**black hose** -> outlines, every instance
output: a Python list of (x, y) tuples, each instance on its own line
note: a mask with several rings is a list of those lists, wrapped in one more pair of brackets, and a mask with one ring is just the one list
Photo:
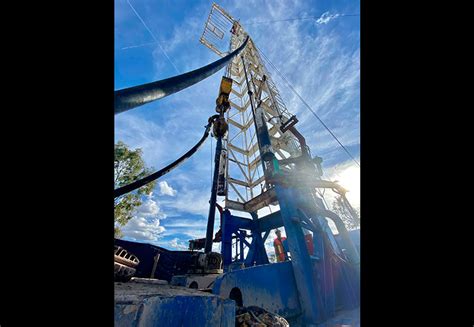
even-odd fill
[(114, 94), (114, 112), (117, 114), (145, 104), (162, 98), (182, 90), (199, 82), (217, 72), (229, 62), (235, 55), (239, 54), (246, 45), (249, 38), (248, 36), (241, 46), (226, 56), (210, 64), (192, 71), (166, 79), (136, 86), (115, 91)]
[(168, 165), (162, 169), (143, 178), (114, 190), (114, 199), (120, 196), (135, 190), (153, 181), (166, 174), (178, 166), (195, 153), (201, 146), (209, 135), (209, 132), (213, 122), (218, 115), (213, 115), (215, 116), (210, 117), (204, 133), (202, 137), (196, 145), (178, 159)]

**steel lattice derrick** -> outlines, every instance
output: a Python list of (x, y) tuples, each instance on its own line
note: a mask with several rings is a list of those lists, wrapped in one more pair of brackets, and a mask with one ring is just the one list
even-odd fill
[[(267, 70), (256, 46), (250, 36), (247, 47), (229, 63), (225, 74), (234, 81), (230, 99), (231, 109), (226, 114), (226, 118), (229, 125), (229, 131), (223, 143), (223, 147), (226, 152), (226, 170), (227, 191), (225, 199), (225, 208), (243, 211), (249, 207), (249, 201), (253, 200), (251, 205), (252, 209), (257, 210), (269, 204), (269, 199), (275, 199), (271, 196), (260, 196), (269, 189), (261, 159), (255, 125), (255, 114), (252, 110), (251, 100), (254, 105), (262, 108), (269, 133), (273, 152), (278, 160), (297, 157), (301, 155), (301, 149), (297, 139), (290, 130), (283, 133), (279, 127), (292, 117), (285, 105), (276, 86)], [(214, 3), (205, 26), (200, 42), (220, 56), (224, 56), (237, 48), (248, 35), (242, 26), (220, 7)], [(291, 170), (292, 164), (281, 166), (281, 170)], [(226, 50), (225, 43), (231, 44)], [(245, 70), (248, 76), (248, 84), (245, 75)]]

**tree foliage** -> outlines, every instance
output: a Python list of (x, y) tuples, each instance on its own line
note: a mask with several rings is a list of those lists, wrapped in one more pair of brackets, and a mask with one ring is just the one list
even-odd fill
[[(114, 188), (116, 189), (131, 183), (152, 173), (151, 168), (147, 168), (142, 158), (142, 152), (140, 148), (132, 150), (124, 143), (120, 141), (115, 146), (114, 169)], [(122, 195), (114, 200), (115, 235), (116, 238), (122, 236), (121, 231), (121, 227), (125, 225), (132, 218), (135, 211), (142, 203), (142, 196), (150, 194), (157, 183), (153, 181), (132, 192)]]
[[(338, 196), (334, 202), (332, 204), (332, 211), (338, 215), (342, 220), (346, 226), (347, 230), (352, 230), (360, 228), (360, 224), (354, 220), (350, 212), (346, 207), (341, 196)], [(354, 208), (354, 209), (359, 217), (360, 217), (360, 211), (356, 208)]]

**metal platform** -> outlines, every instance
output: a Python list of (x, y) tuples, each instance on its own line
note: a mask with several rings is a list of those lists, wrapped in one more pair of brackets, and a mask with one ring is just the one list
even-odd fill
[[(360, 311), (358, 308), (353, 310), (340, 312), (336, 316), (322, 324), (318, 324), (317, 327), (360, 327)], [(287, 319), (291, 327), (306, 327), (305, 325), (298, 321), (298, 317), (295, 318)]]
[(137, 326), (145, 327), (160, 326), (171, 326), (196, 327), (213, 326), (218, 327), (231, 326), (235, 326), (235, 302), (228, 299), (223, 299), (215, 295), (187, 288), (176, 286), (134, 282), (121, 283), (117, 282), (115, 285), (115, 302), (114, 327)]
[(317, 327), (360, 327), (360, 312), (359, 308), (353, 310), (340, 312), (335, 317), (320, 325)]

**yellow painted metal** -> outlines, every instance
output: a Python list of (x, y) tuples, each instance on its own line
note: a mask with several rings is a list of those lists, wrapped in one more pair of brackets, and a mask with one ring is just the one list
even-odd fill
[(232, 91), (232, 84), (233, 80), (230, 78), (223, 76), (221, 82), (220, 86), (219, 95), (216, 101), (217, 107), (219, 107), (223, 106), (227, 107), (230, 105), (228, 100), (230, 92)]
[(230, 78), (223, 76), (222, 79), (220, 87), (220, 94), (225, 93), (225, 94), (229, 94), (231, 92), (232, 88), (232, 84), (233, 80)]

